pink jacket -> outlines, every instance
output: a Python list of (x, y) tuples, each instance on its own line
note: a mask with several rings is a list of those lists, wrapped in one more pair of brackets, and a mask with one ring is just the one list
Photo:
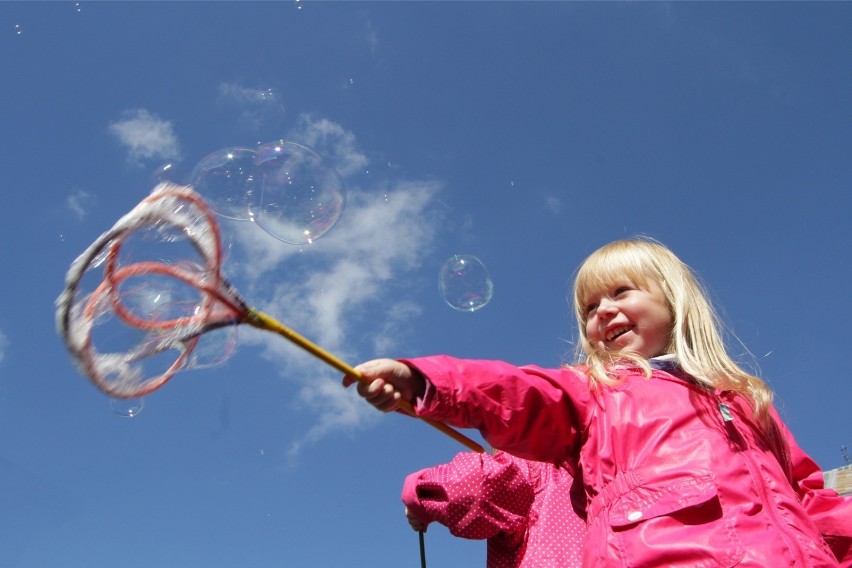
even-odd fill
[(584, 555), (584, 566), (710, 566), (801, 567), (852, 566), (852, 502), (823, 487), (821, 470), (797, 445), (775, 414), (790, 456), (783, 467), (756, 423), (747, 402), (730, 392), (710, 392), (668, 372), (654, 370), (650, 381), (637, 370), (624, 369), (619, 386), (603, 388), (593, 397), (586, 376), (573, 369), (547, 370), (532, 366), (520, 367), (497, 361), (469, 361), (440, 356), (405, 361), (429, 379), (426, 394), (416, 407), (417, 413), (460, 427), (476, 427), (493, 446), (527, 458), (567, 463), (584, 481), (589, 529)]
[(458, 454), (451, 462), (411, 474), (405, 480), (401, 499), (421, 520), (444, 524), (454, 536), (472, 539), (487, 539), (487, 568), (580, 568), (585, 532), (585, 523), (574, 511), (571, 500), (573, 479), (564, 468), (548, 463), (527, 461), (502, 452), (493, 455), (468, 452)]

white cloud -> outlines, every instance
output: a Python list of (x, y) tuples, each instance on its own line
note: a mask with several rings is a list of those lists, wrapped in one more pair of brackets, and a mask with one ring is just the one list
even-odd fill
[(262, 125), (284, 115), (285, 109), (279, 93), (271, 88), (259, 88), (249, 87), (236, 83), (220, 83), (217, 88), (220, 103), (229, 106), (235, 107), (240, 111), (239, 118), (240, 125), (249, 130), (258, 130)]
[(408, 323), (418, 316), (422, 313), (422, 308), (413, 302), (405, 301), (401, 301), (387, 307), (383, 315), (385, 320), (381, 330), (372, 339), (374, 353), (389, 353), (395, 348), (399, 341), (399, 339), (409, 328)]
[(96, 201), (94, 196), (88, 192), (83, 190), (76, 190), (66, 198), (66, 203), (70, 210), (82, 221), (87, 215), (89, 211)]
[[(235, 258), (226, 271), (245, 280), (239, 284), (253, 303), (341, 360), (353, 365), (366, 358), (391, 352), (405, 336), (403, 332), (422, 311), (412, 300), (399, 300), (396, 287), (418, 269), (434, 243), (441, 221), (436, 199), (440, 188), (436, 182), (403, 181), (388, 189), (353, 192), (341, 221), (328, 234), (302, 249), (273, 239), (250, 223), (241, 223), (239, 241), (251, 257), (239, 263)], [(380, 416), (368, 405), (340, 386), (341, 372), (321, 362), (273, 333), (242, 333), (243, 343), (262, 347), (262, 356), (273, 363), (286, 379), (300, 381), (299, 403), (316, 415), (316, 421), (290, 448), (292, 458), (304, 444), (313, 443), (332, 430), (370, 423)], [(357, 353), (359, 344), (370, 354)]]
[(545, 197), (545, 204), (549, 211), (554, 214), (557, 214), (561, 212), (564, 204), (560, 198), (550, 195)]
[(318, 118), (309, 114), (301, 114), (296, 126), (290, 133), (289, 138), (294, 142), (305, 144), (318, 152), (331, 161), (340, 174), (345, 178), (361, 171), (367, 166), (368, 159), (357, 147), (355, 136), (336, 122), (323, 118)]
[(8, 340), (6, 335), (0, 329), (0, 363), (4, 360), (7, 347), (8, 347)]
[[(421, 258), (430, 248), (437, 232), (439, 219), (434, 202), (439, 186), (434, 182), (408, 182), (399, 182), (394, 189), (375, 193), (356, 192), (350, 194), (347, 209), (338, 224), (325, 236), (308, 246), (310, 251), (302, 254), (299, 247), (284, 244), (260, 231), (255, 225), (245, 224), (239, 239), (246, 250), (251, 250), (251, 258), (247, 263), (234, 264), (229, 270), (249, 280), (253, 296), (266, 296), (266, 305), (279, 306), (288, 319), (322, 343), (334, 349), (343, 347), (348, 326), (347, 317), (378, 296), (384, 283), (419, 267)], [(270, 286), (269, 275), (286, 262), (288, 266), (286, 282)], [(304, 274), (295, 270), (298, 255), (311, 257)], [(399, 316), (416, 314), (413, 306), (398, 311)]]
[(109, 124), (109, 131), (118, 138), (120, 142), (128, 148), (128, 160), (132, 163), (138, 163), (144, 160), (155, 159), (168, 159), (180, 157), (180, 150), (177, 138), (173, 130), (172, 123), (161, 119), (144, 109), (131, 109), (123, 112), (121, 120)]
[(371, 20), (367, 20), (365, 30), (365, 39), (372, 55), (376, 55), (379, 45), (379, 40), (378, 35), (373, 25)]
[(339, 380), (321, 379), (303, 387), (298, 396), (299, 401), (310, 407), (324, 406), (328, 410), (321, 414), (318, 419), (301, 438), (292, 441), (288, 453), (288, 459), (295, 460), (304, 446), (318, 441), (330, 433), (341, 431), (351, 431), (355, 428), (363, 425), (365, 421), (373, 422), (381, 416), (375, 412), (365, 412), (364, 401), (354, 395), (354, 389), (347, 391), (341, 387)]

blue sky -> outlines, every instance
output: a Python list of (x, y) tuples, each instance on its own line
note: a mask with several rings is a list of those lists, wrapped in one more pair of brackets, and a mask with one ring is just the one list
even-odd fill
[[(348, 207), (333, 230), (309, 246), (281, 244), (250, 223), (222, 222), (234, 243), (224, 271), (251, 302), (352, 364), (377, 356), (397, 357), (438, 353), (555, 366), (568, 359), (575, 331), (566, 299), (573, 269), (590, 251), (613, 239), (647, 233), (669, 245), (700, 274), (739, 340), (732, 351), (757, 368), (777, 392), (778, 406), (803, 447), (826, 469), (844, 464), (840, 448), (851, 443), (846, 333), (852, 316), (849, 218), (852, 211), (852, 50), (848, 49), (851, 3), (313, 2), (0, 2), (0, 149), (6, 221), (0, 225), (3, 303), (0, 313), (0, 565), (14, 567), (126, 567), (417, 566), (417, 538), (404, 520), (399, 494), (406, 473), (451, 459), (462, 446), (414, 420), (377, 413), (339, 385), (340, 374), (271, 335), (241, 328), (239, 350), (224, 366), (183, 374), (149, 397), (137, 418), (121, 418), (111, 411), (108, 400), (74, 370), (54, 329), (54, 303), (71, 260), (150, 191), (155, 170), (170, 161), (184, 177), (210, 151), (284, 138), (311, 146), (332, 160), (348, 186)], [(480, 257), (494, 282), (494, 299), (473, 314), (450, 309), (438, 294), (437, 277), (444, 260), (462, 252)], [(484, 566), (485, 544), (458, 540), (436, 525), (425, 539), (430, 566)]]

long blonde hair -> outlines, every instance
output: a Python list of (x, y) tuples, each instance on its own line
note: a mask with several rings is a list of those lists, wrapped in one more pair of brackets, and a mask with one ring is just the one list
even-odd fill
[(708, 387), (734, 391), (744, 396), (752, 403), (756, 417), (765, 429), (770, 429), (769, 409), (772, 401), (772, 391), (763, 380), (746, 372), (728, 355), (724, 344), (721, 321), (708, 299), (708, 295), (691, 269), (664, 245), (650, 238), (637, 238), (611, 242), (592, 253), (578, 269), (574, 283), (573, 298), (576, 319), (579, 327), (578, 362), (588, 365), (593, 388), (616, 383), (612, 369), (614, 364), (632, 363), (644, 370), (646, 376), (650, 376), (650, 365), (642, 355), (626, 352), (608, 352), (593, 348), (586, 335), (587, 300), (591, 295), (607, 288), (625, 277), (640, 287), (646, 287), (650, 281), (656, 283), (662, 290), (673, 320), (673, 325), (666, 352), (675, 354), (682, 369), (700, 383)]

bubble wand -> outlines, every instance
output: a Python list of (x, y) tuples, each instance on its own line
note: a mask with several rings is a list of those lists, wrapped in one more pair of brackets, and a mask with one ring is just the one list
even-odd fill
[[(98, 389), (113, 398), (126, 399), (142, 397), (162, 387), (180, 370), (187, 368), (192, 353), (203, 334), (221, 328), (243, 324), (278, 334), (338, 370), (363, 382), (367, 380), (354, 368), (267, 314), (249, 306), (221, 273), (222, 254), (219, 229), (212, 212), (200, 196), (189, 187), (163, 181), (148, 196), (87, 248), (71, 265), (66, 276), (65, 288), (57, 299), (56, 325), (73, 361)], [(166, 263), (161, 261), (125, 261), (121, 254), (123, 245), (132, 234), (148, 230), (178, 230), (200, 256), (199, 262)], [(194, 289), (198, 294), (188, 310), (184, 305), (182, 313), (161, 316), (134, 305), (132, 301), (133, 282), (145, 282), (155, 277), (169, 279), (178, 285)], [(143, 334), (143, 339), (126, 351), (101, 353), (95, 348), (92, 336), (94, 329), (105, 320), (115, 318), (126, 326)], [(166, 370), (152, 377), (145, 377), (141, 363), (170, 351), (177, 351), (177, 357)], [(473, 451), (484, 452), (481, 446), (443, 423), (418, 417)], [(103, 278), (90, 294), (81, 293), (80, 283), (86, 273), (103, 265)], [(410, 403), (404, 400), (401, 409), (411, 416), (417, 417)]]

